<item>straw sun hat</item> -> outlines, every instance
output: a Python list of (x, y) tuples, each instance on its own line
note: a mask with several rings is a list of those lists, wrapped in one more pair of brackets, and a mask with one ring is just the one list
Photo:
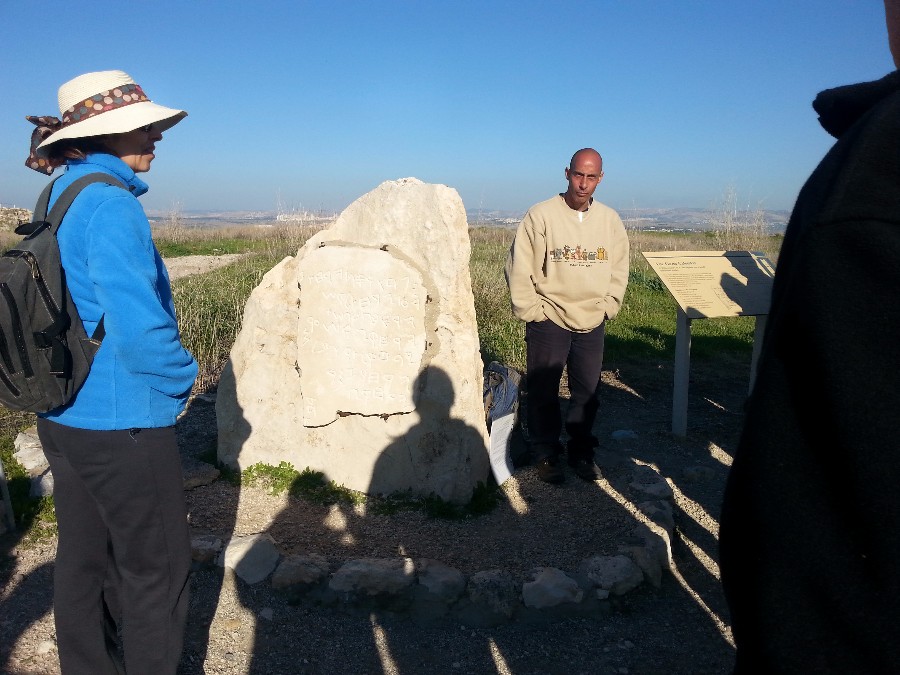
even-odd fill
[(166, 107), (153, 103), (127, 73), (119, 70), (86, 73), (65, 83), (59, 88), (58, 97), (61, 119), (52, 116), (30, 117), (25, 118), (37, 126), (32, 135), (32, 153), (25, 165), (46, 173), (51, 173), (53, 169), (46, 157), (46, 149), (57, 141), (129, 132), (152, 123), (157, 131), (164, 131), (178, 123), (188, 114), (184, 111)]

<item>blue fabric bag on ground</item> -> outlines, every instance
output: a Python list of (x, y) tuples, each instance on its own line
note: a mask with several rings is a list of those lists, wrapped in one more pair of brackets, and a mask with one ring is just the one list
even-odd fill
[(518, 396), (521, 377), (518, 372), (492, 360), (485, 370), (484, 375), (483, 395), (487, 427), (490, 432), (493, 420), (518, 411)]
[(519, 387), (522, 377), (517, 371), (492, 361), (484, 371), (483, 394), (486, 424), (490, 437), (490, 455), (492, 470), (498, 484), (502, 484), (512, 473), (513, 469), (527, 464), (527, 449), (516, 421), (519, 402)]

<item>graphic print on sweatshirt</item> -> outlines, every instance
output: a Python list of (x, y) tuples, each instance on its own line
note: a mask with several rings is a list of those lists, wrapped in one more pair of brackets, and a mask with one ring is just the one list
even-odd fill
[(567, 263), (571, 266), (592, 266), (599, 262), (608, 261), (608, 255), (606, 249), (599, 246), (593, 249), (588, 249), (579, 245), (573, 247), (565, 244), (564, 246), (549, 250), (550, 263)]

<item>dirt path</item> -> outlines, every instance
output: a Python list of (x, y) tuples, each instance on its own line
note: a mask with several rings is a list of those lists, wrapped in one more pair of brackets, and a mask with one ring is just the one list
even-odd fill
[(243, 253), (239, 254), (227, 254), (214, 256), (208, 255), (197, 255), (168, 258), (164, 261), (172, 280), (196, 274), (202, 274), (233, 263), (249, 254)]

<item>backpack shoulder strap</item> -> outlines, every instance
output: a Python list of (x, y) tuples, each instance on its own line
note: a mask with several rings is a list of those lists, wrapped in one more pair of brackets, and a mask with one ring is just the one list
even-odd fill
[[(105, 173), (96, 172), (84, 176), (76, 180), (66, 188), (58, 198), (44, 219), (48, 222), (55, 235), (67, 211), (80, 192), (89, 185), (95, 183), (105, 183), (128, 191), (123, 183), (114, 177)], [(42, 192), (40, 199), (44, 196)], [(46, 205), (44, 208), (46, 214)]]
[[(118, 179), (106, 173), (96, 172), (84, 176), (76, 180), (66, 188), (58, 198), (48, 214), (47, 210), (52, 188), (58, 178), (50, 182), (44, 189), (39, 197), (35, 208), (33, 221), (20, 226), (15, 230), (19, 234), (30, 236), (44, 228), (49, 228), (54, 238), (67, 211), (78, 195), (87, 186), (94, 183), (106, 183), (127, 190), (126, 186)], [(65, 330), (69, 320), (67, 315), (61, 312), (47, 329), (48, 333), (55, 335)], [(105, 335), (104, 318), (102, 315), (91, 338), (99, 342)], [(61, 298), (64, 303), (66, 298)]]
[(52, 180), (42, 191), (37, 201), (33, 214), (33, 221), (18, 226), (15, 230), (18, 235), (29, 236), (46, 227), (51, 227), (54, 235), (57, 231), (66, 212), (80, 192), (88, 185), (99, 182), (115, 186), (127, 190), (126, 186), (116, 178), (106, 173), (95, 172), (82, 177), (76, 180), (63, 191), (48, 214), (48, 206), (53, 186), (60, 176)]
[(51, 194), (52, 188), (55, 183), (61, 176), (58, 177), (49, 182), (42, 191), (37, 201), (33, 214), (33, 221), (42, 221), (46, 218), (49, 200)]
[[(49, 224), (54, 235), (59, 228), (65, 214), (79, 193), (87, 186), (94, 183), (105, 183), (127, 191), (127, 187), (120, 181), (114, 177), (105, 173), (95, 172), (79, 178), (66, 188), (56, 201), (45, 219)], [(105, 335), (104, 316), (101, 316), (100, 320), (93, 333), (91, 339), (101, 342)], [(49, 191), (52, 184), (45, 189)]]

